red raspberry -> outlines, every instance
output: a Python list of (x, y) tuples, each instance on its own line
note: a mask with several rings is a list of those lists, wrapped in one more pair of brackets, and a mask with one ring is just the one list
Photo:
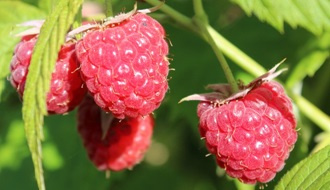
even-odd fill
[(101, 115), (102, 110), (96, 105), (91, 97), (86, 97), (86, 98), (78, 109), (78, 130), (83, 141), (84, 146), (86, 149), (89, 157), (96, 167), (100, 170), (110, 170), (117, 171), (125, 169), (130, 169), (142, 160), (145, 153), (151, 142), (154, 121), (151, 114), (144, 117), (128, 118), (121, 120), (115, 119), (110, 123), (110, 127), (107, 132), (105, 138), (102, 138), (102, 126)]
[(210, 153), (215, 155), (219, 166), (225, 169), (229, 176), (236, 178), (245, 183), (253, 184), (257, 182), (266, 183), (273, 179), (277, 173), (284, 167), (284, 162), (288, 157), (297, 139), (296, 124), (292, 108), (291, 100), (288, 98), (280, 84), (276, 82), (265, 82), (249, 91), (245, 96), (222, 105), (217, 105), (205, 101), (198, 104), (198, 115), (200, 118), (199, 130), (202, 137), (205, 137), (207, 147)]
[[(81, 102), (83, 98), (86, 93), (86, 88), (83, 87), (83, 82), (80, 76), (79, 70), (77, 71), (79, 64), (75, 54), (75, 43), (68, 43), (63, 45), (59, 53), (55, 68), (52, 74), (51, 80), (50, 89), (47, 95), (47, 109), (49, 114), (62, 114), (68, 112), (72, 110)], [(23, 97), (24, 89), (29, 66), (33, 49), (37, 40), (37, 36), (26, 36), (22, 38), (20, 43), (16, 46), (10, 67), (11, 72), (10, 81), (12, 85), (17, 91), (21, 97)]]
[(95, 102), (106, 112), (112, 112), (116, 118), (122, 119), (126, 116), (133, 117), (148, 115), (158, 107), (163, 99), (168, 88), (167, 77), (169, 69), (169, 63), (166, 56), (168, 53), (168, 45), (164, 39), (165, 35), (164, 29), (158, 22), (147, 15), (142, 13), (138, 13), (119, 23), (111, 24), (100, 29), (90, 31), (86, 33), (82, 40), (79, 41), (76, 48), (78, 57), (81, 62), (81, 72), (90, 93), (94, 98)]

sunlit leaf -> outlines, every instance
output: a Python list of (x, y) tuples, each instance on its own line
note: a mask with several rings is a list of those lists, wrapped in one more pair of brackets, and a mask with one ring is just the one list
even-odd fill
[(280, 181), (274, 190), (297, 189), (319, 189), (327, 187), (330, 181), (330, 146), (328, 146), (316, 153), (311, 155), (300, 162), (289, 171)]
[(291, 1), (283, 0), (231, 0), (237, 4), (249, 15), (255, 14), (260, 20), (267, 22), (278, 30), (282, 32), (284, 31), (284, 23), (288, 23), (291, 27), (295, 28), (298, 26), (302, 27), (315, 34), (318, 35), (322, 34), (325, 31), (330, 31), (330, 1), (326, 0), (295, 0)]

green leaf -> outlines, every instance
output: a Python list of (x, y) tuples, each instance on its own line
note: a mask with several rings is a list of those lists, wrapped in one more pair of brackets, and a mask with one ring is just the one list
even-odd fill
[(284, 22), (288, 23), (291, 27), (295, 28), (298, 26), (302, 27), (315, 34), (319, 35), (326, 31), (330, 31), (330, 0), (314, 0), (310, 1), (306, 0), (276, 0), (278, 1), (270, 0), (231, 0), (237, 4), (249, 15), (255, 14), (261, 21), (266, 21), (275, 28), (283, 33), (284, 27)]
[(327, 146), (330, 145), (330, 133), (328, 132), (323, 132), (315, 136), (315, 140), (317, 144), (316, 145), (313, 149), (313, 153), (318, 151)]
[(46, 102), (46, 95), (49, 89), (51, 74), (54, 68), (60, 47), (64, 42), (66, 33), (73, 22), (75, 16), (84, 0), (60, 0), (53, 12), (48, 17), (43, 25), (35, 47), (32, 56), (26, 83), (23, 99), (23, 116), (25, 127), (26, 136), (31, 153), (35, 171), (35, 175), (39, 189), (45, 189), (41, 157), (42, 156), (41, 149), (41, 141), (43, 138), (43, 133), (42, 128), (44, 115), (47, 115)]
[(316, 40), (314, 38), (312, 42), (307, 44), (307, 50), (303, 51), (302, 54), (305, 55), (299, 62), (292, 72), (290, 76), (288, 78), (286, 82), (287, 87), (289, 88), (293, 88), (295, 84), (296, 84), (304, 79), (307, 75), (311, 77), (312, 77), (317, 70), (323, 65), (330, 54), (330, 33), (326, 33)]
[(328, 187), (326, 186), (330, 181), (330, 146), (327, 146), (316, 153), (311, 155), (303, 160), (297, 164), (285, 175), (283, 177), (278, 184), (274, 190), (295, 189), (318, 189)]

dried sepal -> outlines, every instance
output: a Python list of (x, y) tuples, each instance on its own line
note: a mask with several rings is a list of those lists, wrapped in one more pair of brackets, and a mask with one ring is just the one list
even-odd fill
[(104, 26), (109, 26), (107, 25), (117, 24), (123, 22), (123, 21), (128, 19), (133, 16), (133, 15), (137, 13), (137, 3), (135, 3), (134, 6), (133, 10), (129, 11), (131, 12), (125, 13), (121, 13), (113, 17), (109, 17), (105, 19), (103, 24), (101, 25)]
[(274, 66), (274, 67), (264, 74), (258, 77), (248, 84), (246, 85), (239, 84), (239, 91), (235, 93), (233, 93), (229, 84), (211, 84), (206, 86), (206, 88), (215, 91), (215, 92), (206, 93), (200, 94), (196, 94), (190, 95), (180, 100), (179, 103), (183, 102), (184, 101), (205, 101), (210, 102), (217, 105), (221, 105), (233, 100), (244, 97), (246, 95), (254, 88), (260, 86), (262, 83), (267, 82), (272, 80), (278, 76), (284, 71), (288, 69), (285, 68), (278, 71), (275, 70), (286, 60), (284, 59), (279, 63)]
[(100, 25), (98, 24), (85, 24), (87, 25), (83, 25), (72, 30), (67, 34), (66, 41), (69, 41), (74, 39), (76, 35), (81, 34), (79, 33), (85, 32), (92, 29), (100, 28)]
[(145, 14), (153, 12), (159, 9), (164, 3), (164, 1), (160, 1), (162, 2), (158, 5), (154, 7), (146, 9), (138, 10), (137, 7), (137, 3), (134, 4), (134, 9), (126, 13), (121, 13), (113, 17), (109, 17), (104, 19), (102, 23), (103, 24), (89, 24), (81, 26), (69, 32), (67, 36), (67, 40), (75, 39), (73, 38), (78, 34), (86, 32), (90, 30), (96, 29), (100, 29), (105, 28), (109, 26), (119, 24), (129, 19), (134, 15), (137, 13), (143, 13)]
[(21, 37), (31, 35), (35, 35), (40, 33), (40, 30), (45, 20), (33, 20), (25, 22), (15, 25), (17, 26), (20, 27), (31, 27), (29, 28), (28, 29), (21, 32), (17, 34), (15, 34), (15, 37)]
[(210, 84), (206, 86), (206, 89), (209, 89), (214, 91), (217, 92), (221, 93), (228, 96), (232, 93), (231, 90), (231, 88), (229, 84)]
[(285, 68), (280, 70), (276, 72), (276, 69), (287, 59), (283, 59), (280, 63), (276, 64), (274, 67), (264, 74), (258, 77), (248, 84), (246, 87), (253, 87), (260, 84), (264, 82), (270, 81), (277, 77), (278, 76), (283, 72), (288, 69)]
[(183, 102), (184, 101), (203, 101), (214, 102), (218, 102), (224, 100), (226, 98), (222, 93), (216, 92), (210, 92), (212, 93), (196, 94), (190, 95), (180, 100), (179, 103)]

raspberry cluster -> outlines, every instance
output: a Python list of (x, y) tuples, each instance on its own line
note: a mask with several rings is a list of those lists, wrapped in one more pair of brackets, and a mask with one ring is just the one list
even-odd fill
[[(79, 105), (78, 116), (78, 130), (90, 159), (99, 170), (110, 170), (117, 171), (129, 168), (140, 162), (150, 144), (154, 123), (151, 113), (159, 107), (168, 89), (167, 77), (169, 70), (169, 63), (167, 58), (168, 48), (163, 27), (155, 20), (143, 13), (134, 11), (127, 14), (123, 14), (105, 21), (103, 25), (96, 25), (86, 30), (84, 25), (75, 30), (82, 32), (82, 38), (78, 41), (72, 38), (72, 31), (68, 33), (67, 42), (61, 47), (51, 80), (50, 89), (47, 95), (47, 108), (49, 114), (63, 114), (69, 112)], [(37, 34), (23, 36), (16, 48), (10, 66), (11, 73), (10, 80), (12, 85), (23, 98), (24, 89), (33, 50), (39, 35)], [(104, 120), (104, 114), (109, 120)]]

